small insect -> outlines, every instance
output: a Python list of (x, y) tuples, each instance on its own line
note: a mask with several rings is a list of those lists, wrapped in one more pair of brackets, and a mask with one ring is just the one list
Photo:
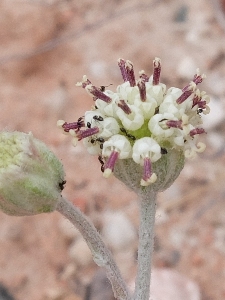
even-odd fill
[(64, 189), (64, 185), (66, 184), (66, 180), (63, 180), (63, 181), (59, 183), (59, 187), (61, 191)]
[(103, 117), (95, 115), (94, 117), (93, 115), (93, 119), (96, 121), (103, 121), (104, 120)]
[(159, 106), (155, 108), (155, 114), (158, 114), (159, 112)]
[(198, 108), (197, 110), (197, 114), (200, 115), (203, 111), (203, 109), (202, 108)]
[(110, 86), (111, 85), (113, 84), (110, 84), (106, 86), (100, 86), (100, 91), (103, 92), (105, 91), (105, 88)]
[(99, 147), (101, 148), (99, 149), (103, 149), (103, 144), (105, 141), (105, 139), (101, 137), (97, 137), (99, 138), (91, 138), (90, 142), (93, 144), (96, 144), (94, 143), (99, 142), (100, 143)]
[(98, 159), (101, 165), (101, 171), (104, 172), (104, 164), (105, 164), (103, 160), (103, 158), (100, 154), (98, 157)]
[(161, 146), (161, 154), (164, 155), (162, 154), (167, 154), (168, 152), (166, 148), (162, 148)]
[(90, 128), (91, 128), (91, 123), (89, 122), (87, 122), (87, 127)]
[(136, 140), (136, 137), (127, 132), (128, 131), (124, 128), (122, 127), (120, 128), (121, 132), (122, 132), (129, 138), (134, 141)]

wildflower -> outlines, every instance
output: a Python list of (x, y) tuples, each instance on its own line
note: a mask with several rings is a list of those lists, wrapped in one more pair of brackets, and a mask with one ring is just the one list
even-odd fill
[(166, 85), (160, 82), (161, 68), (161, 61), (158, 57), (153, 60), (153, 75), (149, 77), (143, 71), (139, 72), (139, 77), (136, 81), (132, 62), (120, 58), (117, 62), (124, 82), (116, 88), (116, 92), (100, 87), (95, 87), (85, 75), (82, 82), (76, 85), (82, 86), (93, 98), (94, 106), (91, 111), (86, 112), (84, 118), (79, 118), (76, 122), (68, 123), (59, 119), (58, 125), (64, 132), (72, 135), (75, 142), (82, 140), (89, 153), (96, 155), (100, 158), (101, 169), (105, 178), (114, 172), (118, 178), (123, 172), (120, 166), (126, 167), (131, 177), (138, 174), (140, 185), (145, 187), (151, 185), (155, 187), (159, 186), (159, 182), (165, 181), (163, 186), (168, 186), (169, 182), (174, 181), (168, 177), (175, 179), (183, 167), (185, 157), (192, 158), (204, 151), (205, 145), (198, 141), (199, 136), (205, 132), (201, 125), (202, 123), (201, 114), (209, 114), (209, 98), (205, 92), (201, 92), (197, 87), (206, 76), (197, 70), (192, 80), (182, 89), (173, 87), (166, 90)]
[(44, 143), (34, 138), (31, 133), (28, 134), (20, 132), (0, 132), (0, 209), (7, 214), (16, 216), (31, 215), (54, 211), (61, 197), (61, 191), (65, 183), (64, 178), (64, 171), (61, 163), (51, 151), (47, 147)]

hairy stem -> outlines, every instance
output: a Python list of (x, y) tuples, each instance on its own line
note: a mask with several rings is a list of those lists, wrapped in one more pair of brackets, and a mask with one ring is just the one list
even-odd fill
[(92, 253), (94, 261), (98, 266), (102, 267), (106, 270), (107, 276), (111, 283), (113, 290), (115, 298), (122, 300), (130, 300), (130, 296), (125, 283), (115, 262), (110, 251), (106, 247), (100, 235), (92, 223), (88, 219), (79, 209), (66, 199), (62, 197), (57, 207), (57, 211), (63, 215), (78, 229), (87, 243)]
[(153, 190), (148, 189), (148, 191), (143, 190), (139, 192), (139, 198), (141, 202), (140, 207), (140, 220), (139, 235), (138, 258), (138, 265), (136, 281), (135, 285), (135, 289), (134, 300), (149, 300), (150, 292), (151, 263), (153, 250), (154, 240), (154, 229), (156, 206), (156, 192), (152, 191)]

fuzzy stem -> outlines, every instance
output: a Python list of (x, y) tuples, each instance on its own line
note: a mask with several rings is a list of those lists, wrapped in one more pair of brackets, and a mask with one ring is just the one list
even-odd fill
[(129, 300), (131, 299), (125, 283), (115, 262), (110, 251), (106, 247), (100, 235), (92, 223), (88, 219), (79, 209), (66, 199), (62, 197), (57, 207), (57, 211), (66, 217), (80, 232), (87, 243), (92, 253), (94, 261), (99, 266), (105, 268), (107, 276), (111, 283), (113, 290), (115, 298), (122, 300)]
[(139, 235), (138, 258), (138, 265), (136, 281), (135, 286), (134, 300), (149, 300), (150, 292), (151, 263), (153, 250), (154, 238), (154, 229), (156, 206), (156, 193), (152, 189), (147, 191), (143, 189), (138, 193), (141, 202), (140, 207), (140, 222)]

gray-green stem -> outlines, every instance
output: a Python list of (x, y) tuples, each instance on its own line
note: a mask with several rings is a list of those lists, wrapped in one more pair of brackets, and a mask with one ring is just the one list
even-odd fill
[(100, 235), (92, 223), (88, 219), (79, 209), (66, 199), (62, 197), (57, 207), (57, 211), (63, 215), (78, 229), (87, 243), (92, 253), (94, 261), (98, 266), (102, 267), (106, 270), (107, 276), (111, 283), (113, 290), (115, 298), (122, 300), (129, 300), (131, 299), (125, 283), (115, 262), (110, 251), (106, 247)]
[(136, 281), (135, 286), (134, 300), (149, 300), (150, 292), (151, 265), (152, 257), (154, 242), (154, 226), (155, 222), (156, 202), (156, 192), (150, 189), (144, 189), (139, 191), (138, 196), (139, 194), (140, 206), (140, 218), (139, 235), (138, 258), (138, 265)]

